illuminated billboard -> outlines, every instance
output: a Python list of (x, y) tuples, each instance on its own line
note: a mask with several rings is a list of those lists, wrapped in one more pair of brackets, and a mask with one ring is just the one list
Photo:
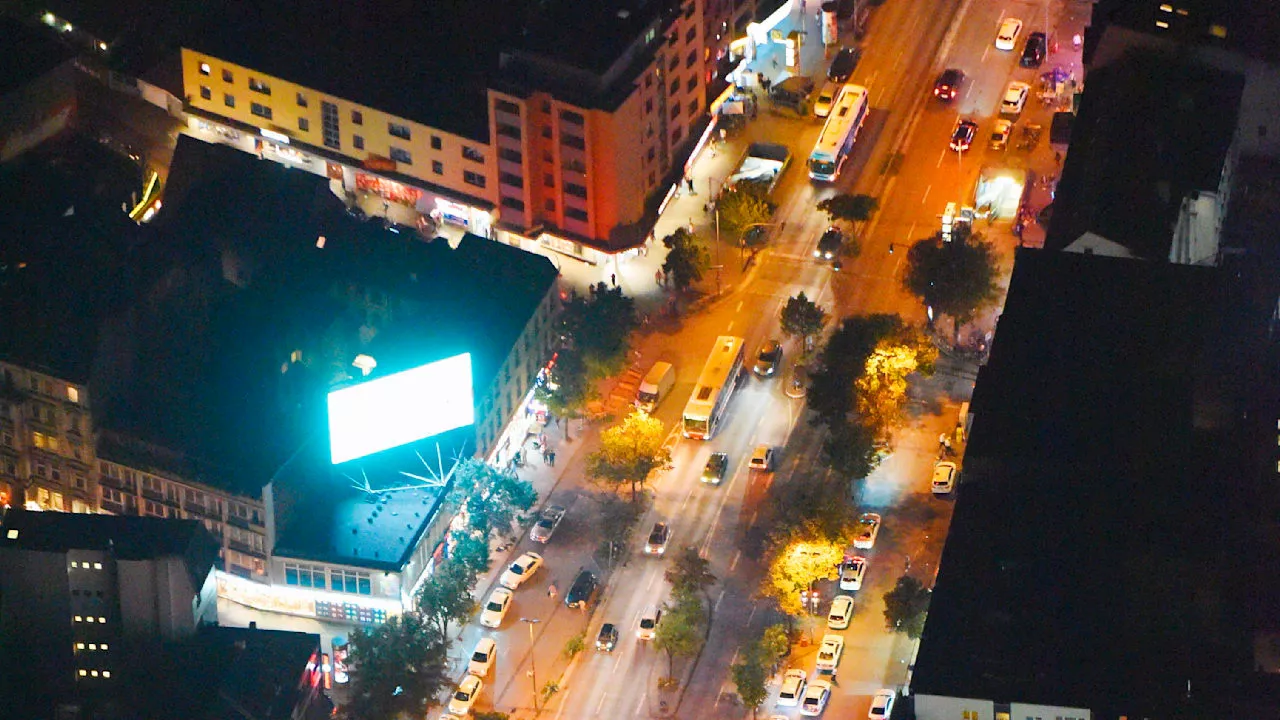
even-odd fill
[(331, 459), (336, 464), (362, 457), (474, 423), (473, 385), (470, 354), (462, 354), (333, 392), (328, 395), (328, 406)]

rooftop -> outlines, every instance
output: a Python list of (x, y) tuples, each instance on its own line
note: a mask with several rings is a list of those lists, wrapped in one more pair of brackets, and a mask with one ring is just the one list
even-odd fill
[(1216, 191), (1234, 133), (1244, 78), (1200, 66), (1184, 64), (1148, 51), (1134, 50), (1123, 60), (1090, 71), (1079, 114), (1073, 125), (1071, 147), (1057, 188), (1052, 219), (1044, 247), (1061, 250), (1088, 230), (1127, 247), (1139, 257), (1158, 260), (1167, 260), (1173, 240), (1173, 230), (1183, 198), (1192, 191)]
[(640, 38), (646, 29), (664, 15), (668, 16), (679, 11), (680, 0), (603, 0), (591, 3), (583, 3), (576, 0), (531, 0), (524, 14), (524, 27), (519, 37), (513, 40), (512, 45), (527, 51), (548, 57), (567, 65), (601, 75), (619, 59), (621, 51)]
[(1271, 62), (1280, 62), (1280, 46), (1275, 40), (1280, 34), (1280, 15), (1271, 3), (1234, 0), (1179, 0), (1173, 3), (1166, 0), (1101, 0), (1094, 5), (1093, 23), (1116, 25), (1198, 46), (1217, 47), (1236, 51)]
[(105, 57), (94, 53), (95, 57), (102, 57), (110, 66), (141, 77), (176, 50), (178, 39), (187, 28), (199, 25), (207, 13), (214, 13), (235, 0), (168, 0), (158, 3), (141, 0), (41, 0), (37, 6), (40, 13), (51, 12), (58, 18), (72, 24), (73, 31), (66, 34), (71, 41), (80, 43), (87, 48), (89, 42), (106, 42), (109, 46)]
[(72, 52), (47, 34), (27, 26), (12, 18), (0, 14), (0, 97), (21, 87), (75, 56)]
[(1096, 716), (1169, 717), (1188, 708), (1218, 714), (1240, 677), (1253, 671), (1249, 614), (1251, 574), (1269, 574), (1254, 564), (1246, 532), (1233, 522), (1250, 502), (1254, 491), (1236, 443), (1245, 388), (1219, 382), (1222, 355), (1232, 355), (1233, 343), (1219, 329), (1234, 322), (1224, 274), (1217, 270), (1065, 253), (1021, 250), (1018, 255), (1004, 312), (973, 398), (974, 419), (953, 517), (912, 682), (912, 693), (1089, 708)]
[[(0, 524), (0, 549), (11, 548), (38, 552), (59, 553), (81, 550), (109, 552), (121, 560), (148, 560), (176, 556), (187, 557), (194, 578), (202, 579), (212, 567), (218, 548), (199, 521), (112, 515), (29, 511), (14, 507), (3, 514)], [(203, 580), (194, 583), (198, 588)]]

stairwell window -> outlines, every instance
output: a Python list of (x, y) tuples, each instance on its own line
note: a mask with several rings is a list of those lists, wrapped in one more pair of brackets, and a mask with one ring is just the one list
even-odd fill
[(410, 127), (395, 123), (388, 123), (388, 133), (394, 137), (406, 140), (411, 139)]
[(251, 77), (249, 81), (249, 86), (251, 90), (266, 95), (271, 95), (271, 90), (269, 84)]
[(251, 104), (251, 113), (256, 116), (268, 119), (272, 119), (272, 111), (270, 107), (255, 102)]
[(464, 171), (464, 182), (474, 186), (482, 188), (486, 187), (486, 179), (484, 175), (470, 171)]
[(392, 159), (398, 162), (408, 164), (412, 164), (411, 154), (407, 151), (401, 148), (392, 147), (389, 154)]

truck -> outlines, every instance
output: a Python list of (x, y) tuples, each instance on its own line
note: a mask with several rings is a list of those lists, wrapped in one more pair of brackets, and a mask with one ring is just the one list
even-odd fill
[(790, 151), (786, 146), (778, 144), (758, 142), (750, 145), (734, 170), (727, 179), (726, 186), (731, 187), (741, 181), (759, 182), (765, 185), (770, 193), (775, 188), (782, 173), (788, 165), (791, 159)]
[(663, 362), (656, 362), (644, 377), (639, 386), (635, 403), (636, 407), (648, 413), (652, 413), (660, 402), (669, 392), (674, 384), (676, 375), (674, 368), (671, 363)]

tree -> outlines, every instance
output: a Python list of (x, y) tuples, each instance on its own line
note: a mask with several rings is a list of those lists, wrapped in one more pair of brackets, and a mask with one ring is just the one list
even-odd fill
[(752, 643), (739, 655), (740, 661), (731, 667), (731, 675), (739, 696), (746, 707), (750, 708), (754, 719), (760, 705), (768, 698), (769, 691), (766, 685), (768, 674), (762, 652), (758, 643)]
[(696, 546), (689, 546), (682, 549), (664, 572), (664, 577), (672, 586), (674, 596), (678, 598), (702, 596), (705, 600), (707, 590), (716, 583), (717, 578), (710, 570), (709, 561), (701, 556)]
[(784, 545), (794, 540), (805, 541), (812, 539), (841, 543), (851, 534), (853, 520), (848, 495), (848, 484), (830, 482), (820, 473), (797, 473), (788, 484), (770, 486), (767, 506), (773, 521), (769, 536), (774, 545)]
[(628, 502), (613, 494), (602, 497), (600, 514), (602, 535), (610, 565), (614, 562), (615, 557), (620, 557), (628, 546), (631, 534), (644, 508), (642, 503)]
[(883, 339), (900, 331), (903, 326), (902, 320), (896, 315), (878, 314), (877, 315), (845, 317), (831, 336), (822, 352), (819, 370), (813, 374), (808, 395), (809, 408), (816, 413), (815, 422), (832, 426), (847, 420), (854, 407), (854, 382), (865, 370), (867, 360)]
[(763, 659), (767, 660), (770, 666), (776, 666), (779, 660), (787, 656), (790, 651), (790, 638), (785, 625), (781, 624), (776, 624), (765, 628), (759, 641), (759, 647)]
[(864, 479), (875, 469), (879, 461), (879, 456), (876, 446), (876, 429), (858, 419), (838, 422), (828, 426), (828, 435), (822, 447), (822, 461), (830, 468), (850, 479)]
[(801, 615), (806, 610), (801, 603), (800, 593), (809, 589), (816, 580), (830, 577), (843, 558), (844, 546), (817, 536), (816, 533), (793, 532), (784, 543), (776, 544), (770, 554), (767, 573), (762, 581), (761, 594), (776, 599), (782, 611), (790, 615)]
[(978, 233), (970, 234), (969, 230), (958, 230), (951, 242), (942, 243), (940, 235), (918, 241), (909, 249), (903, 281), (904, 288), (918, 297), (928, 306), (953, 318), (957, 340), (960, 327), (971, 319), (977, 311), (996, 298), (997, 290), (995, 279), (999, 270), (998, 259), (993, 246)]
[(354, 718), (421, 718), (429, 708), (437, 704), (437, 696), (451, 682), (447, 672), (448, 641), (435, 624), (416, 613), (410, 612), (389, 619), (372, 630), (356, 629), (351, 638), (351, 662), (360, 669), (353, 674), (347, 713)]
[(476, 581), (476, 575), (465, 565), (459, 562), (447, 562), (424, 583), (418, 594), (417, 603), (423, 615), (437, 624), (441, 635), (447, 636), (449, 624), (453, 622), (461, 624), (467, 621), (475, 611), (477, 604), (471, 593)]
[(781, 328), (784, 333), (795, 337), (804, 338), (807, 346), (807, 340), (820, 331), (827, 318), (827, 313), (813, 301), (809, 300), (804, 292), (800, 291), (798, 295), (789, 298), (783, 309), (781, 317)]
[(565, 419), (565, 439), (570, 441), (568, 420), (578, 417), (587, 404), (597, 396), (596, 384), (588, 371), (588, 367), (581, 351), (575, 348), (563, 348), (559, 352), (546, 381), (536, 386), (535, 396), (547, 406), (549, 412)]
[(635, 410), (618, 424), (604, 430), (601, 434), (600, 449), (587, 457), (587, 471), (593, 478), (618, 485), (630, 483), (633, 503), (637, 496), (638, 485), (644, 483), (651, 471), (670, 462), (670, 451), (665, 445), (666, 433), (663, 422), (639, 410)]
[(674, 676), (674, 658), (687, 658), (695, 656), (701, 649), (705, 641), (704, 625), (707, 619), (706, 611), (700, 598), (693, 597), (677, 598), (674, 606), (668, 608), (655, 631), (654, 646), (666, 653), (669, 663), (669, 676)]
[(710, 258), (707, 250), (703, 243), (686, 229), (682, 227), (663, 239), (663, 244), (669, 251), (662, 267), (664, 272), (678, 292), (685, 292), (695, 283), (700, 281), (705, 273), (710, 267)]
[(752, 181), (742, 181), (731, 187), (726, 188), (717, 201), (716, 206), (719, 217), (721, 237), (738, 238), (751, 226), (769, 222), (777, 206), (769, 199), (769, 188), (767, 183)]
[(590, 288), (590, 297), (574, 296), (565, 306), (561, 319), (563, 333), (568, 345), (579, 352), (590, 377), (599, 378), (613, 374), (625, 360), (629, 345), (628, 340), (637, 323), (634, 300), (623, 295), (621, 288), (611, 288), (603, 281)]
[(473, 458), (467, 458), (459, 463), (454, 472), (454, 485), (450, 493), (451, 504), (465, 510), (469, 527), (481, 533), (487, 541), (494, 533), (502, 535), (511, 533), (515, 522), (517, 512), (529, 511), (538, 498), (531, 482), (518, 478), (514, 473), (496, 468), (489, 464)]
[(926, 615), (931, 596), (931, 590), (924, 588), (922, 583), (914, 577), (905, 575), (900, 577), (895, 587), (884, 594), (885, 607), (884, 612), (887, 628), (892, 631), (905, 632), (911, 639), (918, 639), (923, 631)]
[(473, 711), (471, 714), (472, 720), (509, 720), (509, 714), (497, 711)]
[(903, 326), (880, 341), (865, 361), (862, 375), (856, 380), (857, 408), (867, 427), (882, 428), (893, 426), (899, 421), (906, 402), (909, 376), (915, 373), (932, 374), (938, 350), (924, 335), (913, 328)]
[(842, 220), (850, 222), (865, 221), (878, 209), (878, 200), (866, 195), (839, 194), (823, 200), (817, 204), (817, 209), (828, 214), (832, 222)]
[(470, 530), (452, 531), (451, 536), (454, 543), (450, 553), (450, 562), (457, 563), (474, 576), (488, 571), (491, 565), (490, 549), (489, 542), (479, 531)]

